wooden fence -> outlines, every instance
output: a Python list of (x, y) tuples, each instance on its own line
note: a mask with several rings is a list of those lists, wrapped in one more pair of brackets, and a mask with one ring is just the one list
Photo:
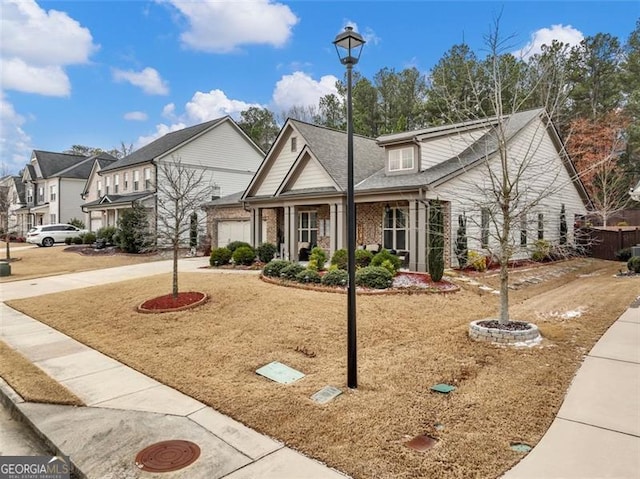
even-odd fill
[(583, 230), (588, 240), (590, 256), (597, 258), (609, 260), (616, 260), (615, 252), (625, 248), (629, 248), (633, 246), (640, 245), (640, 227), (610, 227), (608, 228), (591, 228)]

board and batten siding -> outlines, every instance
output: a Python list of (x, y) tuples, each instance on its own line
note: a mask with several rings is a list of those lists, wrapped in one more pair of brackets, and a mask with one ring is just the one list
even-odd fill
[[(516, 250), (513, 258), (526, 257), (530, 254), (531, 245), (537, 240), (537, 226), (538, 212), (544, 215), (544, 239), (554, 243), (559, 240), (560, 218), (561, 204), (565, 205), (569, 243), (573, 241), (573, 225), (575, 215), (586, 215), (586, 208), (550, 137), (540, 121), (534, 121), (510, 141), (509, 149), (513, 168), (517, 168), (523, 162), (523, 158), (530, 161), (525, 168), (525, 178), (520, 182), (523, 188), (521, 192), (528, 195), (530, 199), (545, 192), (539, 204), (532, 208), (527, 215), (527, 241), (529, 248), (521, 248)], [(480, 239), (480, 225), (481, 221), (480, 204), (488, 201), (482, 185), (487, 186), (487, 177), (486, 164), (481, 164), (435, 188), (432, 196), (451, 203), (451, 257), (455, 259), (454, 249), (457, 232), (459, 215), (464, 214), (467, 219), (467, 233), (469, 250), (482, 250)], [(519, 245), (520, 231), (520, 222), (515, 221), (512, 230), (512, 244)], [(494, 154), (490, 163), (492, 168), (499, 168), (499, 158)], [(496, 245), (490, 238), (490, 244)]]
[(304, 162), (303, 168), (292, 183), (287, 189), (287, 191), (293, 191), (307, 188), (330, 187), (334, 186), (334, 183), (325, 170), (314, 158), (308, 158), (308, 160)]
[(243, 172), (250, 172), (255, 173), (263, 158), (263, 154), (252, 145), (243, 137), (241, 132), (230, 123), (225, 121), (212, 129), (181, 146), (176, 151), (164, 155), (161, 160), (170, 162), (172, 155), (176, 160), (181, 159), (182, 163), (221, 168)]
[(481, 130), (476, 130), (459, 134), (450, 134), (446, 136), (422, 141), (420, 145), (421, 157), (421, 164), (420, 169), (423, 170), (430, 168), (459, 154), (470, 146), (487, 131), (483, 129)]
[[(292, 166), (299, 154), (306, 144), (303, 137), (292, 126), (287, 134), (283, 135), (280, 139), (280, 147), (276, 158), (271, 161), (271, 164), (254, 194), (256, 196), (272, 196), (274, 195)], [(296, 151), (292, 152), (290, 147), (292, 135), (297, 138)]]

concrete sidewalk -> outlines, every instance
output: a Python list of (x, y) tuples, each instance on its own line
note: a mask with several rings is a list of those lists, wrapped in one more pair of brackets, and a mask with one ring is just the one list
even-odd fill
[(640, 298), (617, 320), (601, 338), (587, 356), (574, 378), (556, 418), (547, 432), (533, 450), (503, 477), (507, 479), (536, 479), (573, 478), (577, 479), (598, 478), (635, 479), (640, 478)]
[[(85, 402), (86, 407), (78, 407), (24, 402), (0, 377), (0, 399), (35, 430), (56, 453), (69, 456), (81, 476), (92, 479), (171, 478), (209, 479), (292, 478), (345, 479), (344, 475), (257, 432), (197, 401), (136, 371), (13, 309), (2, 303), (0, 307), (0, 339), (18, 351)], [(1, 300), (29, 297), (170, 272), (171, 260), (1, 284)], [(195, 442), (202, 449), (199, 459), (185, 469), (157, 474), (141, 471), (135, 464), (136, 453), (157, 442), (174, 439)], [(200, 272), (204, 274), (234, 274), (239, 272), (199, 269), (208, 263), (206, 258), (180, 259), (179, 271), (184, 272)]]

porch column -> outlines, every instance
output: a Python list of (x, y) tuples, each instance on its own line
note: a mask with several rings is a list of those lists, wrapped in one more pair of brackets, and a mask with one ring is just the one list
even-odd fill
[(420, 233), (418, 225), (417, 208), (418, 210), (418, 202), (414, 200), (415, 201), (409, 201), (409, 206), (408, 237), (409, 263), (409, 269), (413, 271), (417, 271), (418, 257), (418, 250), (417, 246)]
[(426, 204), (421, 201), (416, 201), (417, 225), (416, 264), (416, 271), (427, 271), (427, 249), (429, 232), (428, 215), (428, 209)]
[(342, 249), (346, 248), (346, 213), (345, 208), (343, 203), (336, 203), (335, 206), (336, 213), (335, 214), (336, 218), (335, 233), (335, 243), (336, 249)]
[[(294, 261), (298, 261), (297, 246), (297, 225), (296, 210), (295, 206), (291, 206), (286, 208), (288, 211), (288, 225), (289, 230), (288, 234), (289, 242), (287, 250), (288, 255), (290, 260)], [(285, 217), (285, 224), (287, 220)], [(285, 210), (285, 215), (287, 212)]]
[(262, 213), (263, 213), (261, 208), (253, 208), (249, 211), (251, 212), (250, 223), (250, 232), (252, 245), (255, 247), (259, 246), (262, 242)]

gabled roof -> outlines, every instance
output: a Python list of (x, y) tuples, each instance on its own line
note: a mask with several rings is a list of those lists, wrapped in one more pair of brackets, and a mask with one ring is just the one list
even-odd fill
[(93, 160), (90, 172), (87, 177), (87, 181), (81, 194), (84, 197), (88, 192), (90, 185), (92, 176), (98, 171), (115, 162), (119, 160), (116, 158), (108, 154), (95, 155), (90, 159), (94, 159)]
[(16, 175), (7, 175), (7, 176), (0, 178), (0, 184), (8, 186), (12, 185), (17, 194), (18, 198), (17, 204), (21, 204), (25, 203), (25, 187), (21, 177)]
[(105, 167), (102, 171), (108, 171), (127, 167), (142, 163), (147, 163), (169, 152), (184, 143), (189, 141), (213, 127), (231, 118), (226, 116), (221, 118), (216, 119), (166, 134), (137, 150), (125, 157)]
[[(59, 176), (68, 177), (64, 175), (59, 174), (66, 170), (74, 171), (71, 168), (81, 162), (85, 161), (88, 158), (82, 155), (62, 153), (51, 152), (39, 150), (33, 150), (33, 157), (35, 157), (41, 172), (42, 178), (49, 178)], [(35, 170), (32, 179), (36, 179)], [(90, 168), (86, 171), (86, 175), (88, 175)], [(78, 174), (76, 171), (72, 175)], [(76, 177), (82, 178), (80, 175)]]
[(84, 208), (106, 204), (111, 205), (124, 205), (133, 203), (133, 202), (153, 196), (156, 193), (150, 192), (141, 193), (122, 195), (106, 195), (96, 200), (82, 204), (82, 208)]

